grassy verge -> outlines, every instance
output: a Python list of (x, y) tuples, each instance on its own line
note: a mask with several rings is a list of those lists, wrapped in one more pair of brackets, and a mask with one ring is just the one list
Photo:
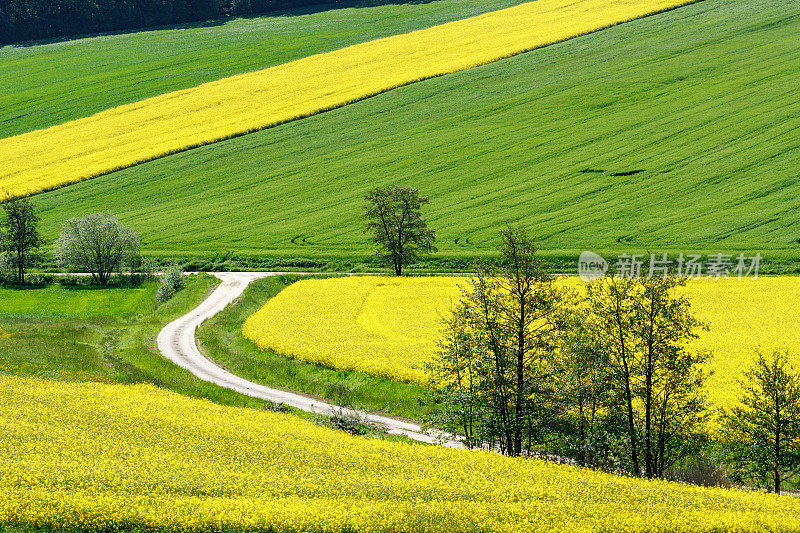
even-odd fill
[(241, 298), (218, 315), (204, 323), (198, 330), (197, 336), (207, 356), (228, 368), (233, 373), (255, 382), (308, 394), (339, 404), (347, 404), (360, 409), (416, 419), (420, 418), (421, 412), (418, 400), (425, 390), (420, 387), (362, 373), (336, 370), (285, 357), (270, 351), (261, 351), (256, 344), (243, 336), (242, 323), (269, 299), (299, 278), (291, 275), (261, 279), (251, 284)]
[(216, 278), (206, 275), (188, 277), (186, 287), (171, 300), (156, 308), (154, 300), (157, 283), (148, 283), (136, 288), (63, 287), (58, 285), (19, 289), (0, 289), (0, 373), (38, 376), (50, 379), (131, 383), (147, 382), (190, 396), (206, 398), (222, 404), (263, 408), (267, 404), (202, 381), (162, 357), (156, 347), (156, 335), (165, 324), (194, 308), (217, 283)]

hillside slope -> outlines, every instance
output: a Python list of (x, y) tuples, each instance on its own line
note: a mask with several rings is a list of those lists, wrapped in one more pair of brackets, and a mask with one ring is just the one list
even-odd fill
[(0, 453), (0, 527), (21, 525), (82, 531), (432, 531), (682, 531), (701, 532), (796, 531), (800, 502), (796, 498), (639, 480), (536, 460), (507, 458), (494, 454), (372, 440), (321, 427), (286, 414), (227, 407), (188, 398), (147, 385), (129, 386), (58, 382), (0, 377)]
[(367, 7), (332, 9), (328, 6), (300, 9), (267, 16), (242, 18), (47, 43), (0, 47), (0, 139), (87, 116), (106, 109), (241, 73), (265, 68), (304, 57), (387, 36), (416, 30), (519, 4), (525, 0), (436, 0), (422, 3), (397, 2)]
[(142, 233), (146, 250), (155, 253), (234, 251), (299, 256), (367, 252), (368, 242), (361, 230), (362, 196), (372, 186), (393, 182), (417, 186), (432, 199), (427, 212), (432, 226), (438, 229), (440, 251), (453, 254), (473, 254), (492, 249), (497, 230), (507, 221), (527, 224), (546, 250), (579, 251), (584, 248), (746, 250), (800, 256), (800, 103), (794, 93), (800, 82), (800, 51), (795, 42), (800, 30), (800, 6), (794, 1), (707, 1), (468, 71), (419, 83), (319, 116), (167, 158), (37, 197), (47, 237), (55, 236), (64, 218), (97, 210), (111, 210)]
[(0, 190), (13, 195), (31, 194), (60, 187), (192, 148), (279, 125), (353, 103), (404, 85), (493, 62), (499, 59), (676, 7), (689, 0), (538, 0), (510, 8), (304, 58), (266, 69), (225, 78), (180, 91), (175, 91), (44, 129), (0, 140)]

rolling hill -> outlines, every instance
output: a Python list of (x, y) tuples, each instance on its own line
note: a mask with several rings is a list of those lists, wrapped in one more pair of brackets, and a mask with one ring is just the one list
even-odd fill
[(0, 47), (0, 139), (88, 116), (100, 111), (172, 91), (184, 89), (233, 75), (269, 67), (308, 56), (379, 38), (429, 27), (522, 3), (523, 0), (438, 0), (431, 2), (391, 2), (374, 6), (332, 9), (330, 5), (301, 9), (265, 16), (224, 20), (45, 43), (27, 43)]
[(526, 224), (549, 253), (571, 253), (582, 248), (733, 251), (746, 250), (797, 258), (800, 238), (800, 105), (793, 92), (800, 83), (800, 50), (793, 44), (800, 29), (800, 9), (795, 2), (708, 1), (619, 26), (485, 66), (407, 86), (355, 104), (289, 124), (173, 156), (38, 196), (46, 235), (53, 238), (64, 219), (92, 211), (111, 211), (142, 233), (145, 250), (157, 254), (200, 254), (224, 251), (306, 257), (366, 253), (369, 245), (360, 228), (361, 197), (372, 186), (394, 182), (415, 186), (432, 199), (427, 215), (439, 234), (439, 248), (444, 254), (471, 255), (492, 249), (497, 229), (506, 222)]
[(0, 191), (14, 195), (31, 194), (64, 186), (168, 155), (279, 125), (356, 102), (401, 86), (474, 67), (631, 20), (674, 8), (688, 0), (541, 0), (408, 33), (379, 39), (277, 65), (270, 68), (233, 76), (109, 109), (91, 116), (0, 140)]
[(800, 502), (795, 498), (636, 479), (538, 460), (504, 457), (497, 454), (373, 440), (323, 428), (288, 414), (228, 407), (186, 397), (148, 385), (132, 386), (59, 382), (0, 376), (0, 453), (0, 525), (25, 524), (25, 531), (64, 529), (87, 531), (379, 531), (666, 531), (717, 532), (796, 531)]

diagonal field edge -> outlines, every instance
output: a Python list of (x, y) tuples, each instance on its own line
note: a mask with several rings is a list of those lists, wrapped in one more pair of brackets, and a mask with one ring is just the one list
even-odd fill
[(381, 39), (315, 55), (259, 71), (234, 76), (114, 108), (78, 120), (0, 140), (0, 190), (3, 195), (24, 195), (47, 191), (191, 149), (266, 129), (348, 105), (406, 85), (480, 66), (637, 19), (668, 11), (703, 0), (541, 0), (417, 31)]

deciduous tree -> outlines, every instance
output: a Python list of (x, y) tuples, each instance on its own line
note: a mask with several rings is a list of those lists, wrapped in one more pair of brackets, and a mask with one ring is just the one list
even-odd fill
[(373, 234), (372, 240), (378, 247), (376, 254), (392, 265), (396, 275), (401, 276), (403, 267), (415, 263), (420, 254), (435, 252), (435, 230), (429, 229), (421, 213), (421, 206), (428, 203), (428, 197), (421, 197), (417, 188), (392, 186), (386, 187), (375, 187), (365, 197), (366, 205), (364, 211), (364, 217), (366, 221), (366, 231)]
[(629, 470), (634, 474), (662, 478), (674, 463), (692, 450), (689, 446), (701, 431), (705, 413), (702, 364), (710, 357), (707, 352), (689, 350), (689, 342), (698, 336), (696, 331), (704, 327), (692, 314), (688, 300), (676, 294), (676, 288), (686, 284), (686, 279), (668, 276), (661, 278), (604, 278), (589, 285), (590, 327), (595, 336), (595, 343), (608, 359), (613, 386), (622, 400), (630, 459)]
[(464, 432), (469, 444), (497, 445), (505, 454), (517, 456), (536, 442), (542, 414), (550, 402), (548, 397), (551, 357), (558, 344), (558, 332), (563, 328), (561, 294), (536, 257), (536, 246), (523, 229), (507, 229), (501, 233), (501, 266), (499, 270), (485, 263), (478, 266), (477, 274), (463, 291), (461, 300), (446, 323), (447, 335), (438, 356), (429, 366), (432, 383), (436, 417), (432, 422), (444, 423), (444, 429), (455, 432)]
[(123, 225), (113, 216), (99, 213), (88, 215), (82, 218), (72, 218), (63, 224), (60, 236), (56, 244), (56, 253), (62, 268), (90, 273), (95, 281), (103, 286), (107, 284), (112, 273), (120, 271), (125, 263), (134, 264), (139, 260), (139, 239), (131, 229)]
[(15, 198), (3, 202), (4, 217), (0, 225), (0, 248), (9, 255), (9, 262), (16, 274), (18, 284), (24, 283), (25, 270), (32, 262), (35, 251), (44, 243), (38, 231), (39, 218), (35, 215), (34, 206), (28, 198)]
[(738, 482), (752, 482), (760, 486), (765, 486), (779, 495), (783, 483), (800, 474), (800, 374), (788, 363), (788, 352), (774, 351), (769, 358), (760, 353), (754, 366), (746, 372), (740, 383), (743, 392), (738, 405), (722, 413), (722, 425), (725, 431), (728, 460), (736, 470), (734, 474)]

